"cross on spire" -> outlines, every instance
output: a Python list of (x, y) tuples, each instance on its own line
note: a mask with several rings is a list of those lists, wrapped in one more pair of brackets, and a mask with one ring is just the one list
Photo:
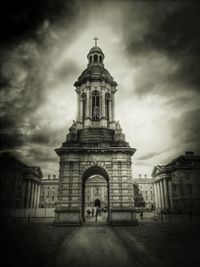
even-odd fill
[(100, 39), (95, 36), (96, 37), (92, 39), (95, 40), (95, 46), (97, 46), (97, 40)]

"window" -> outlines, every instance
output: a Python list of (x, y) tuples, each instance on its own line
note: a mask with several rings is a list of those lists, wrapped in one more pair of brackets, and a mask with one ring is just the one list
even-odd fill
[(118, 164), (118, 168), (121, 168), (122, 166), (121, 161), (119, 161)]
[(100, 188), (96, 187), (96, 194), (99, 194), (99, 189)]
[(89, 57), (89, 61), (91, 64), (92, 60), (92, 56)]
[(101, 64), (102, 60), (102, 56), (99, 57), (99, 61)]
[(110, 103), (109, 105), (110, 99), (110, 94), (107, 93), (105, 96), (105, 108), (106, 106), (105, 114), (108, 121), (110, 116), (108, 115), (110, 115), (109, 112), (109, 107)]
[(74, 168), (73, 167), (73, 162), (70, 162), (69, 165), (70, 169)]
[(92, 118), (96, 120), (97, 120), (100, 118), (100, 114), (99, 101), (100, 103), (99, 99), (99, 95), (98, 91), (94, 91), (92, 98)]
[(190, 180), (190, 175), (187, 175), (187, 180)]
[(188, 187), (188, 193), (191, 194), (192, 194), (193, 185), (191, 184), (189, 184)]
[(94, 62), (97, 62), (98, 60), (98, 56), (96, 55), (94, 55)]

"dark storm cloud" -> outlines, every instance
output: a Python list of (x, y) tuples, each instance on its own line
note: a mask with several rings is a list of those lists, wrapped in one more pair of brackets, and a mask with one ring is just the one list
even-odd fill
[[(65, 62), (56, 70), (55, 75), (57, 80), (65, 81), (65, 80), (69, 78), (69, 76), (74, 76), (76, 73), (80, 73), (81, 71), (80, 67), (79, 66), (75, 64), (76, 63), (72, 61), (69, 61)], [(75, 78), (76, 80), (76, 77)]]
[(17, 1), (7, 0), (1, 8), (0, 17), (1, 45), (14, 45), (21, 40), (30, 39), (28, 38), (38, 39), (37, 32), (42, 24), (47, 20), (52, 24), (56, 23), (60, 23), (62, 26), (62, 20), (67, 18), (68, 25), (70, 25), (75, 18), (79, 14), (80, 6), (81, 1), (73, 0), (74, 1), (66, 0), (52, 0), (48, 1), (42, 0), (21, 0)]
[[(1, 111), (0, 117), (1, 125), (1, 149), (20, 147), (25, 144), (30, 143), (48, 144), (52, 142), (48, 136), (52, 135), (56, 137), (55, 130), (51, 129), (44, 129), (43, 123), (39, 120), (35, 121), (32, 116), (43, 104), (48, 93), (49, 89), (45, 83), (47, 82), (49, 73), (54, 62), (50, 56), (52, 51), (62, 49), (63, 42), (67, 38), (68, 45), (73, 39), (78, 29), (76, 22), (76, 18), (80, 19), (83, 26), (84, 20), (81, 15), (85, 9), (82, 9), (83, 1), (50, 0), (52, 1), (36, 0), (23, 1), (21, 0), (15, 2), (8, 0), (1, 9), (0, 14), (0, 30), (1, 34), (0, 47), (0, 87), (1, 101), (0, 105)], [(72, 63), (65, 62), (68, 66), (63, 69), (54, 70), (54, 83), (68, 78), (77, 67)], [(41, 131), (35, 131), (36, 124)]]
[[(200, 140), (199, 136), (200, 130), (200, 119), (199, 121), (200, 115), (200, 109), (197, 110), (194, 110), (183, 113), (181, 116), (171, 121), (171, 125), (173, 130), (173, 137), (174, 141), (178, 143), (178, 145), (182, 144), (181, 145), (189, 150), (192, 149), (197, 152), (200, 153)], [(173, 125), (177, 125), (174, 128)]]
[(23, 145), (24, 142), (23, 137), (23, 136), (18, 133), (1, 133), (0, 136), (0, 149), (3, 150), (12, 149), (17, 148)]
[(37, 148), (35, 148), (31, 147), (28, 152), (28, 155), (32, 155), (31, 160), (34, 162), (48, 162), (53, 163), (58, 160), (57, 157), (56, 153), (52, 153), (52, 149), (46, 149), (46, 147), (42, 147), (42, 149), (40, 150)]
[[(199, 16), (200, 12), (200, 4), (196, 1), (184, 1), (180, 2), (173, 1), (173, 3), (157, 1), (159, 2), (150, 2), (150, 4), (144, 6), (144, 10), (141, 14), (147, 13), (146, 19), (148, 23), (144, 31), (141, 31), (141, 35), (140, 38), (134, 38), (134, 33), (131, 37), (130, 32), (125, 39), (127, 43), (127, 52), (135, 57), (146, 57), (147, 61), (146, 64), (148, 64), (148, 55), (155, 53), (165, 56), (176, 65), (175, 69), (169, 73), (166, 73), (166, 81), (176, 84), (173, 88), (169, 86), (169, 90), (180, 90), (181, 84), (200, 93), (199, 85), (200, 87), (200, 77), (199, 73), (200, 65), (200, 20)], [(136, 91), (139, 93), (144, 93), (144, 91)], [(152, 69), (155, 66), (151, 66)], [(146, 91), (149, 91), (148, 87)], [(158, 94), (159, 90), (157, 90)]]
[(151, 152), (151, 153), (144, 154), (136, 159), (139, 161), (140, 160), (145, 160), (150, 159), (154, 157), (159, 155), (160, 154), (162, 153)]

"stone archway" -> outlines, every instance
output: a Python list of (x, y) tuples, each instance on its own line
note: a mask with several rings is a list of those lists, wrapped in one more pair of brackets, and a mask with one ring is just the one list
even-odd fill
[(98, 199), (96, 199), (94, 203), (94, 206), (97, 207), (101, 207), (101, 201)]
[(109, 221), (110, 215), (110, 192), (109, 187), (110, 189), (109, 182), (109, 176), (107, 172), (103, 167), (97, 166), (92, 166), (85, 170), (82, 176), (82, 204), (81, 215), (81, 219), (84, 223), (85, 219), (85, 186), (86, 182), (91, 176), (95, 175), (99, 175), (103, 177), (106, 180), (107, 184), (107, 190), (108, 208), (108, 216), (107, 220)]

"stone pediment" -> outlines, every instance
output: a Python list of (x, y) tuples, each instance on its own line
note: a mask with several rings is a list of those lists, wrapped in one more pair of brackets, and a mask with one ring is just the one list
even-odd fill
[(88, 179), (87, 183), (97, 184), (98, 183), (106, 183), (106, 180), (104, 178), (99, 176), (94, 176), (96, 177), (92, 177)]

